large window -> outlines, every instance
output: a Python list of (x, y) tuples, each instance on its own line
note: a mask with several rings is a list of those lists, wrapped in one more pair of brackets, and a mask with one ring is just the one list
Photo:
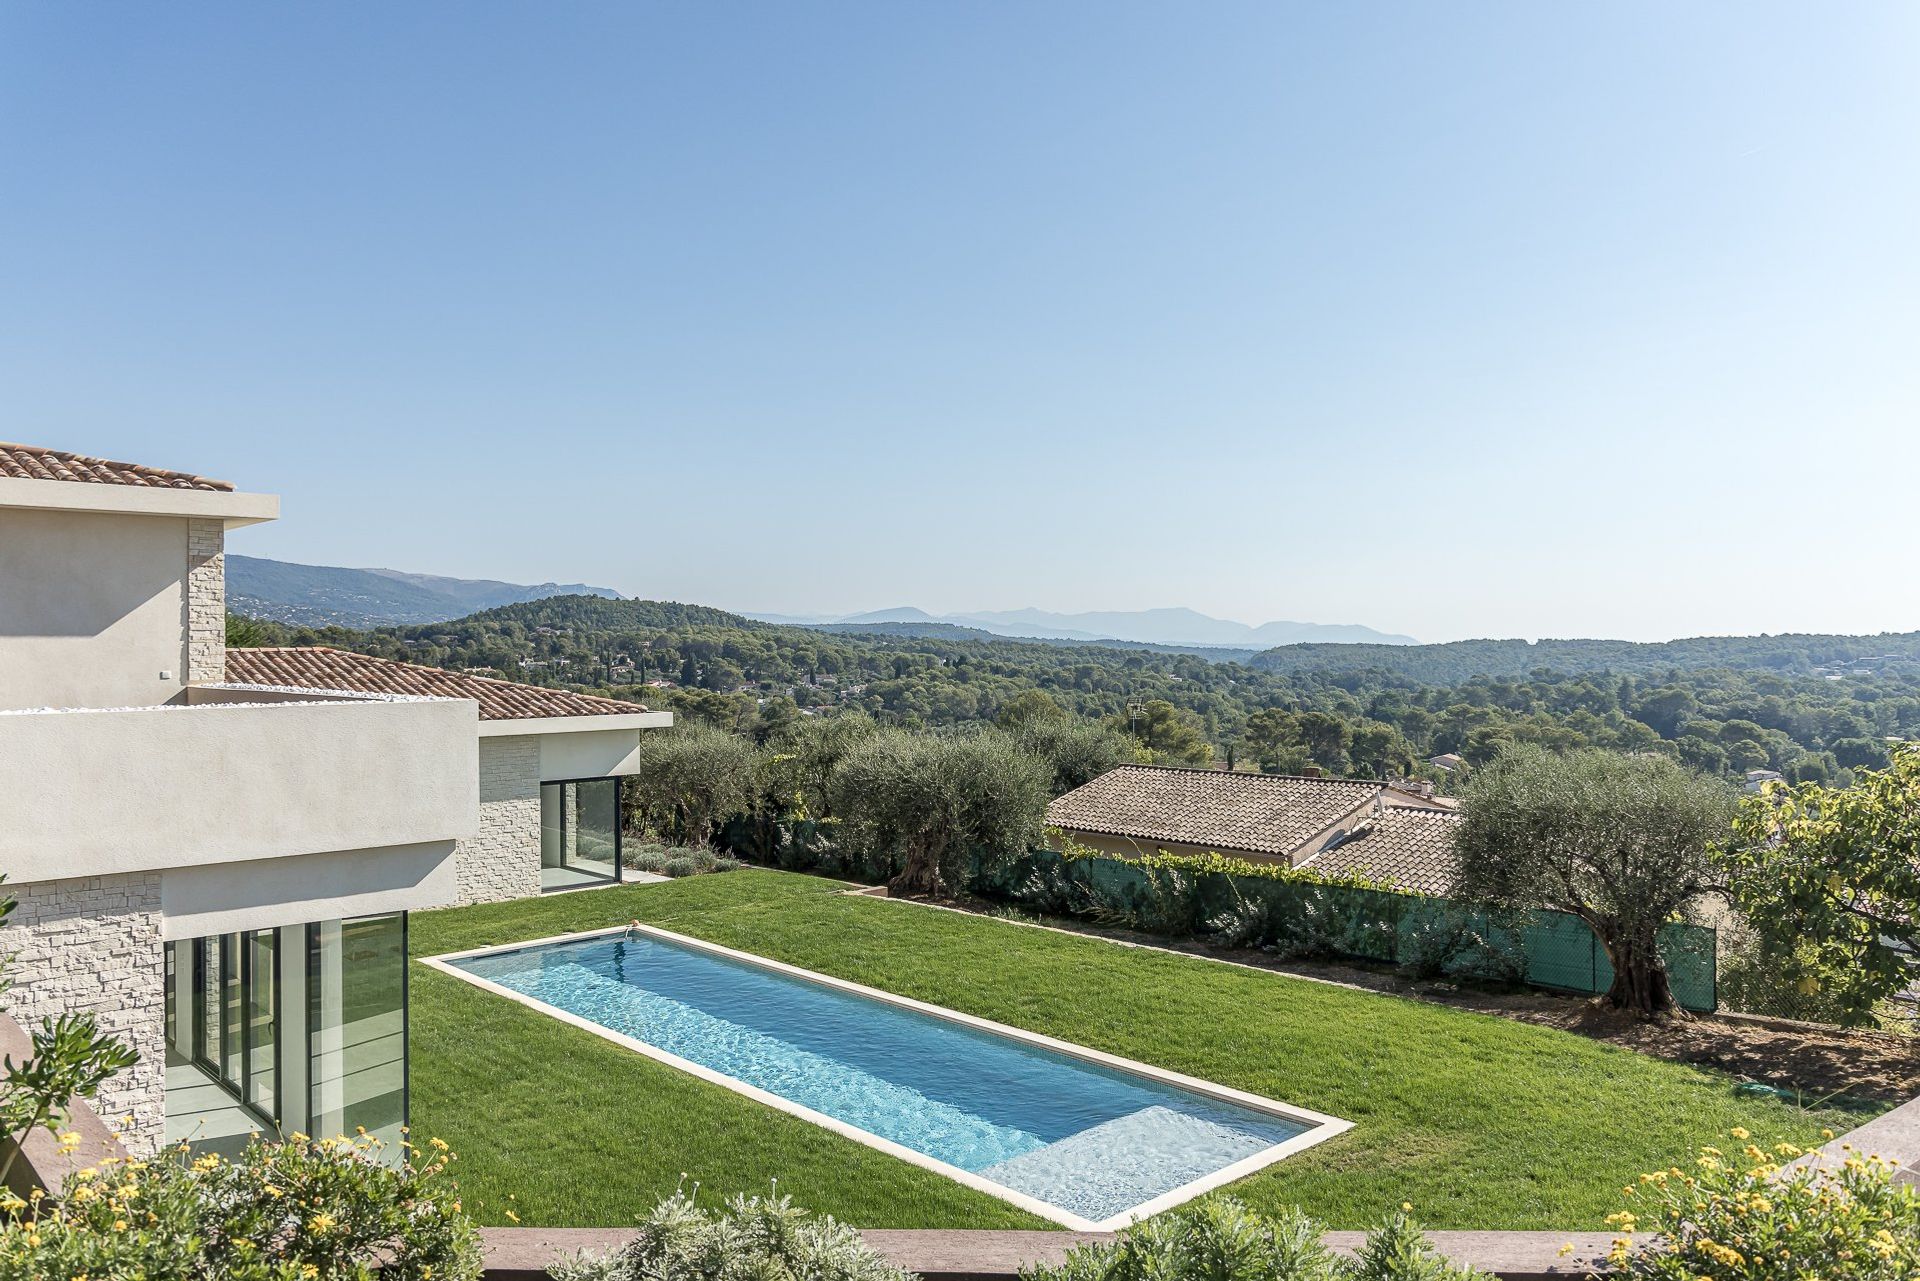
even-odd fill
[(165, 946), (168, 1138), (231, 1151), (252, 1131), (270, 1135), (301, 1131), (324, 1137), (353, 1136), (362, 1128), (389, 1143), (386, 1155), (397, 1158), (406, 1116), (406, 925), (404, 912), (227, 934), (169, 943)]
[(617, 777), (541, 784), (541, 842), (542, 888), (560, 889), (621, 880), (621, 849), (619, 783)]
[(277, 929), (214, 936), (166, 945), (165, 970), (168, 985), (166, 1035), (171, 1059), (190, 1065), (202, 1078), (229, 1093), (265, 1130), (275, 1128), (280, 1120), (278, 994), (282, 979)]
[(362, 1128), (396, 1148), (406, 1121), (406, 938), (404, 913), (309, 925), (308, 929), (311, 1131), (319, 1136), (352, 1135)]

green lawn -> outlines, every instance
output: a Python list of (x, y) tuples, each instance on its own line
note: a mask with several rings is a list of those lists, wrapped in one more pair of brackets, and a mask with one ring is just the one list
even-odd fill
[[(1337, 1228), (1360, 1228), (1404, 1199), (1434, 1228), (1594, 1229), (1617, 1204), (1621, 1185), (1643, 1170), (1671, 1165), (1742, 1124), (1761, 1142), (1816, 1140), (1822, 1127), (1847, 1128), (1861, 1118), (1737, 1094), (1730, 1079), (1517, 1022), (987, 919), (838, 893), (833, 882), (770, 871), (748, 871), (413, 915), (410, 941), (415, 957), (622, 923), (631, 918), (1346, 1118), (1356, 1128), (1235, 1185), (1235, 1193), (1261, 1207), (1299, 1204)], [(450, 1141), (469, 1208), (495, 1224), (512, 1208), (527, 1225), (621, 1225), (688, 1176), (708, 1194), (766, 1190), (771, 1178), (803, 1204), (864, 1227), (1047, 1226), (1015, 1208), (416, 964), (411, 997), (412, 1115), (415, 1134)]]

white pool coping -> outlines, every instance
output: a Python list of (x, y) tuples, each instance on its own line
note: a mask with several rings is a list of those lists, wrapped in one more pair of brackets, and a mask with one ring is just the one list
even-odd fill
[[(705, 1080), (1071, 1228), (1080, 1231), (1114, 1231), (1244, 1177), (1353, 1128), (1353, 1122), (992, 1021), (651, 926), (618, 926), (478, 948), (421, 958), (423, 964)], [(1309, 1126), (1301, 1133), (1101, 1221), (1094, 1221), (847, 1123), (461, 969), (453, 962), (630, 931), (1040, 1048), (1068, 1057)]]

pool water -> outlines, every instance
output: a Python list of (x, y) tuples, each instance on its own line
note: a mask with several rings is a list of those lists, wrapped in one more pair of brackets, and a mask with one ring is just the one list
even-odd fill
[(447, 960), (461, 970), (1089, 1221), (1104, 1221), (1315, 1128), (1314, 1122), (1265, 1112), (1055, 1052), (1050, 1049), (667, 940), (606, 934)]

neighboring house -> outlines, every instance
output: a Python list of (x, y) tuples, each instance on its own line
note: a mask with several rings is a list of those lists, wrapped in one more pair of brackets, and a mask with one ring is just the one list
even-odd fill
[(1466, 763), (1463, 757), (1455, 753), (1445, 753), (1429, 758), (1429, 765), (1434, 768), (1449, 772), (1455, 771), (1464, 767)]
[(1047, 809), (1047, 822), (1080, 844), (1117, 857), (1136, 858), (1159, 852), (1193, 854), (1213, 852), (1257, 862), (1277, 862), (1339, 874), (1356, 874), (1411, 892), (1442, 895), (1450, 888), (1454, 867), (1452, 841), (1460, 817), (1437, 800), (1414, 795), (1384, 783), (1126, 764), (1056, 799)]
[(1761, 768), (1745, 771), (1745, 790), (1751, 793), (1761, 793), (1769, 783), (1779, 782), (1784, 784), (1787, 780), (1783, 774), (1775, 770)]
[(459, 903), (495, 901), (621, 880), (619, 778), (636, 772), (641, 730), (671, 725), (671, 713), (650, 711), (641, 704), (512, 682), (321, 647), (231, 649), (225, 656), (227, 682), (253, 688), (327, 690), (474, 700), (478, 705), (479, 808), (477, 833), (454, 850)]
[[(225, 644), (224, 536), (228, 529), (277, 518), (278, 499), (203, 477), (0, 443), (0, 778), (0, 868), (19, 904), (0, 940), (12, 952), (10, 1013), (23, 1020), (82, 1010), (134, 1047), (140, 1060), (103, 1087), (98, 1110), (122, 1122), (128, 1147), (144, 1155), (175, 1139), (218, 1148), (243, 1142), (247, 1132), (372, 1133), (396, 1142), (406, 1119), (406, 913), (459, 900), (466, 866), (507, 862), (506, 844), (490, 839), (481, 762), (514, 756), (515, 840), (525, 833), (532, 783), (617, 775), (649, 713), (519, 702), (505, 720), (486, 717), (475, 684), (495, 699), (574, 697), (459, 676), (463, 689), (365, 684), (231, 681)], [(560, 820), (585, 839), (594, 800), (578, 789)], [(516, 888), (534, 884), (515, 864)]]

